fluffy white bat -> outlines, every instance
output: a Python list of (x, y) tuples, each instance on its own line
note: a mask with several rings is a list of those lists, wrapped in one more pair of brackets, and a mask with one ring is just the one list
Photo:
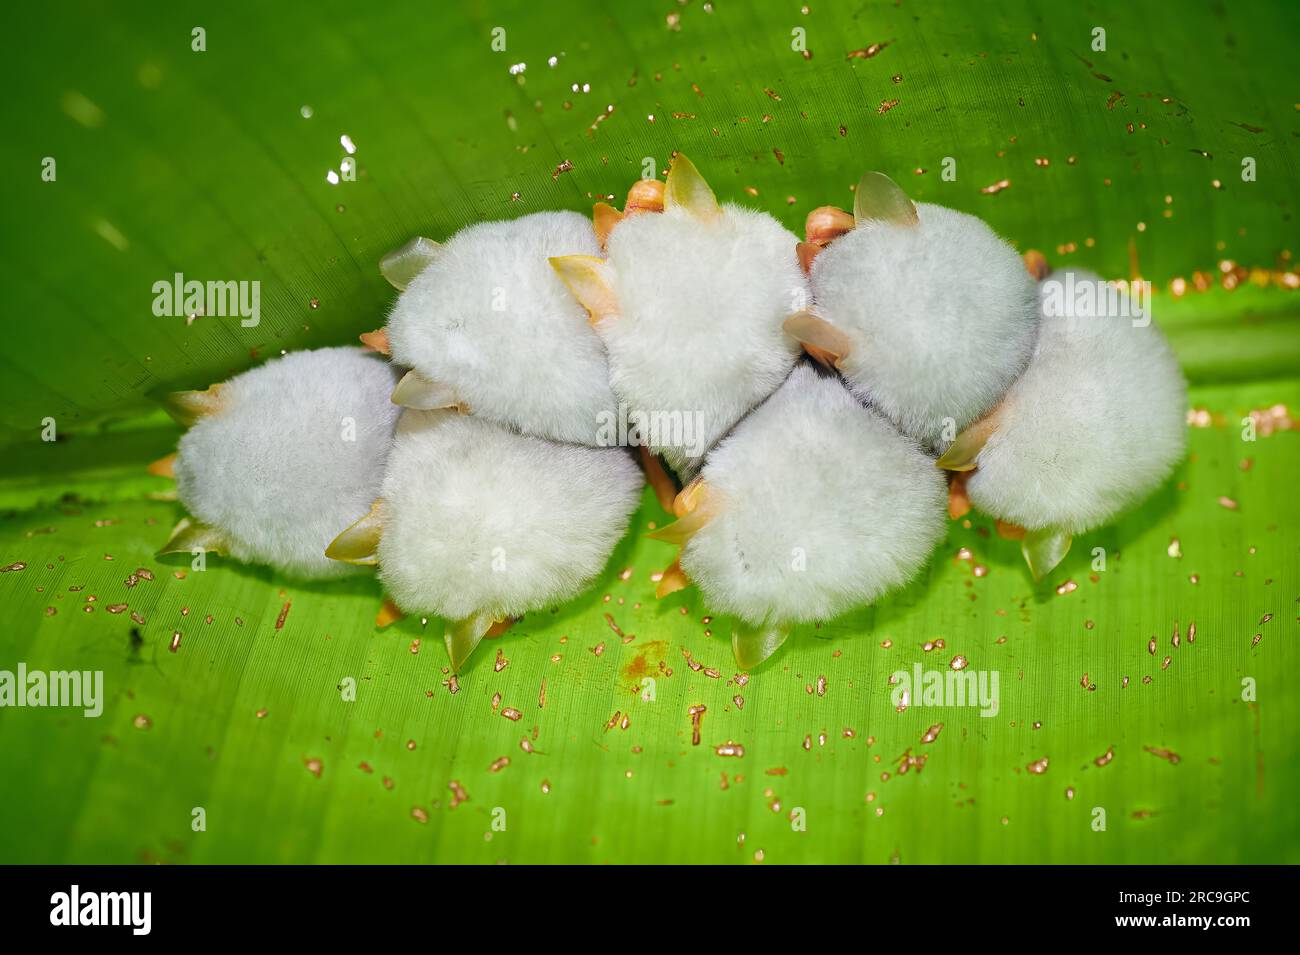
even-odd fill
[(684, 481), (702, 465), (704, 453), (784, 380), (798, 354), (798, 345), (781, 330), (785, 316), (808, 302), (806, 281), (795, 254), (796, 237), (766, 213), (718, 202), (706, 182), (686, 157), (677, 155), (661, 192), (652, 181), (637, 184), (629, 197), (629, 209), (643, 214), (621, 216), (607, 206), (596, 207), (597, 232), (607, 238), (607, 259), (587, 255), (555, 257), (551, 262), (588, 312), (608, 352), (611, 383), (629, 418), (641, 418), (643, 444), (664, 458)]
[(327, 551), (332, 558), (351, 563), (376, 564), (387, 592), (402, 612), (435, 614), (447, 620), (445, 640), (452, 665), (458, 670), (484, 635), (494, 626), (537, 609), (568, 600), (586, 588), (607, 562), (640, 498), (644, 478), (632, 457), (623, 448), (599, 449), (523, 436), (496, 423), (451, 411), (407, 411), (400, 422), (379, 495), (366, 515), (337, 537)]
[(853, 216), (829, 206), (809, 215), (807, 241), (800, 246), (800, 260), (810, 267), (814, 308), (792, 316), (785, 326), (814, 356), (838, 368), (855, 392), (908, 434), (936, 452), (960, 430), (990, 410), (1024, 368), (1034, 345), (1038, 315), (1034, 284), (1017, 253), (978, 218), (933, 204), (914, 204), (890, 178), (873, 171), (863, 177), (856, 190)]
[(617, 414), (604, 351), (587, 318), (547, 263), (550, 257), (572, 254), (595, 254), (599, 249), (590, 219), (573, 212), (543, 212), (513, 220), (481, 223), (463, 228), (442, 245), (420, 237), (385, 258), (380, 270), (402, 291), (382, 331), (361, 336), (364, 342), (412, 369), (393, 392), (393, 402), (419, 409), (456, 407), (511, 426), (525, 434), (588, 445), (600, 444), (602, 423)]
[(387, 362), (358, 348), (346, 347), (291, 353), (203, 391), (174, 393), (163, 400), (164, 408), (189, 429), (181, 438), (178, 453), (150, 467), (156, 473), (174, 475), (179, 498), (192, 516), (182, 520), (160, 553), (189, 552), (197, 548), (268, 566), (301, 579), (337, 577), (355, 569), (327, 559), (324, 550), (338, 530), (377, 494), (400, 410), (388, 398), (398, 375)]
[(801, 363), (782, 386), (712, 451), (699, 477), (679, 494), (675, 510), (680, 519), (650, 536), (683, 545), (680, 556), (661, 581), (660, 596), (694, 581), (712, 611), (734, 615), (733, 647), (738, 665), (747, 669), (758, 665), (784, 643), (794, 625), (831, 618), (872, 601), (914, 576), (945, 532), (945, 481), (931, 458), (878, 414), (862, 406), (838, 378)]
[(1175, 356), (1148, 314), (1139, 317), (1127, 297), (1092, 273), (1056, 272), (1039, 284), (1043, 318), (1035, 352), (1026, 370), (993, 411), (959, 435), (937, 463), (954, 471), (972, 471), (966, 481), (966, 495), (979, 510), (1026, 529), (1022, 549), (1034, 577), (1039, 580), (1066, 556), (1073, 536), (1103, 525), (1150, 494), (1169, 476), (1186, 449), (1186, 385)]

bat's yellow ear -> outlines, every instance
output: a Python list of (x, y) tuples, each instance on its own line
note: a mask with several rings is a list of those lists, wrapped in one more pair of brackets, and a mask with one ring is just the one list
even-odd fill
[(721, 209), (712, 190), (692, 162), (683, 155), (679, 154), (672, 159), (664, 191), (664, 209), (682, 208), (697, 219), (708, 220), (720, 215)]
[(182, 519), (176, 526), (168, 540), (157, 553), (157, 557), (175, 553), (190, 553), (196, 550), (212, 553), (223, 554), (229, 546), (225, 534), (216, 528), (187, 517)]
[(650, 538), (682, 546), (717, 514), (717, 504), (704, 481), (698, 477), (679, 492), (673, 503), (673, 510), (678, 519), (672, 523), (649, 533)]
[(462, 620), (447, 620), (444, 639), (450, 662), (454, 671), (458, 672), (484, 637), (490, 635), (495, 636), (505, 631), (513, 621), (509, 617), (497, 616), (487, 612), (480, 612)]
[(915, 206), (902, 189), (890, 177), (878, 172), (867, 172), (860, 181), (855, 194), (854, 219), (859, 224), (869, 220), (877, 220), (905, 226), (917, 225), (919, 221)]
[(853, 352), (850, 340), (842, 330), (819, 316), (807, 311), (800, 311), (788, 317), (782, 325), (784, 332), (799, 341), (807, 353), (825, 367), (839, 370), (843, 361)]
[(595, 256), (577, 255), (568, 255), (548, 258), (549, 263), (580, 304), (587, 310), (591, 324), (595, 325), (618, 312), (617, 299), (607, 278), (605, 261)]
[(1035, 581), (1039, 581), (1059, 565), (1068, 553), (1072, 542), (1072, 535), (1065, 531), (1053, 529), (1041, 529), (1027, 532), (1022, 542), (1022, 553)]
[(215, 384), (202, 391), (183, 391), (166, 394), (160, 400), (163, 409), (176, 421), (184, 427), (190, 427), (200, 418), (220, 412), (224, 405), (222, 397), (223, 384)]
[(938, 459), (936, 465), (945, 470), (961, 472), (973, 470), (977, 465), (977, 459), (990, 437), (997, 430), (1000, 406), (984, 417), (964, 429)]
[(732, 641), (733, 653), (738, 667), (743, 670), (754, 669), (774, 654), (790, 636), (790, 628), (766, 625), (754, 627), (737, 620), (733, 628)]
[(359, 565), (372, 566), (379, 564), (377, 553), (383, 530), (383, 499), (375, 499), (369, 512), (338, 535), (328, 546), (325, 551), (325, 556), (333, 560)]
[(385, 255), (380, 262), (380, 272), (392, 286), (400, 291), (405, 290), (413, 279), (435, 258), (441, 245), (432, 239), (418, 236)]
[(428, 411), (463, 407), (453, 387), (433, 381), (412, 370), (402, 377), (391, 396), (391, 403), (418, 410)]

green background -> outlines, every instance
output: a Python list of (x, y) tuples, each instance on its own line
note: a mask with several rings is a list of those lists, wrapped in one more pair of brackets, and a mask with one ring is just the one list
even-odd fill
[[(59, 709), (0, 709), (0, 861), (1161, 862), (1300, 861), (1297, 609), (1297, 433), (1285, 429), (1246, 443), (1239, 421), (1253, 409), (1300, 405), (1300, 297), (1280, 286), (1297, 250), (1298, 24), (1289, 3), (1169, 4), (761, 3), (618, 4), (51, 4), (5, 8), (7, 148), (0, 152), (0, 281), (7, 346), (0, 354), (0, 569), (0, 628), (0, 669), (103, 669), (107, 704), (97, 721)], [(978, 213), (1020, 248), (1041, 248), (1052, 261), (1155, 282), (1154, 314), (1184, 362), (1194, 406), (1212, 413), (1172, 482), (1117, 525), (1083, 537), (1053, 578), (1034, 588), (1017, 552), (977, 515), (956, 523), (921, 579), (877, 606), (803, 633), (740, 687), (726, 640), (693, 589), (654, 602), (652, 576), (673, 554), (641, 533), (666, 519), (649, 495), (602, 580), (583, 598), (528, 618), (480, 649), (450, 693), (438, 619), (373, 629), (381, 592), (372, 580), (304, 586), (214, 557), (205, 573), (152, 556), (182, 512), (143, 465), (173, 449), (179, 430), (151, 407), (151, 392), (206, 385), (290, 349), (342, 343), (379, 324), (394, 295), (376, 271), (379, 256), (416, 233), (442, 239), (464, 223), (620, 197), (649, 156), (662, 173), (674, 149), (689, 154), (721, 197), (768, 209), (797, 231), (810, 208), (851, 202), (850, 186), (866, 168), (890, 173), (915, 197)], [(955, 654), (1001, 676), (1000, 714), (890, 704), (888, 676), (917, 662), (942, 669)], [(262, 322), (154, 317), (151, 286), (179, 271), (188, 278), (261, 280)], [(357, 145), (358, 181), (329, 185), (346, 134)], [(1172, 296), (1171, 281), (1208, 273), (1214, 289)], [(1222, 262), (1256, 272), (1233, 290), (1223, 283)], [(697, 747), (687, 710), (707, 706)], [(810, 59), (791, 49), (793, 29), (805, 29)], [(654, 701), (639, 698), (642, 673), (656, 677)], [(191, 28), (206, 29), (206, 52), (191, 51)], [(57, 180), (41, 181), (42, 158), (57, 160)], [(492, 51), (492, 28), (505, 28), (506, 52)], [(744, 746), (743, 758), (716, 754), (728, 740)], [(193, 808), (206, 810), (206, 832), (191, 830)], [(945, 156), (956, 160), (956, 180), (939, 178)], [(356, 701), (343, 702), (338, 686), (356, 680)], [(47, 417), (62, 440), (39, 441)], [(926, 761), (898, 774), (907, 752)], [(453, 780), (470, 798), (453, 808)]]

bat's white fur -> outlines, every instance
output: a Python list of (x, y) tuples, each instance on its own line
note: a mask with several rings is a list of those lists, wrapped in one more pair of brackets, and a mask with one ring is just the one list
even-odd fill
[(978, 218), (932, 204), (917, 203), (919, 224), (910, 227), (868, 219), (835, 240), (814, 259), (811, 276), (815, 311), (847, 334), (853, 350), (839, 366), (856, 392), (923, 445), (936, 447), (950, 418), (958, 431), (991, 409), (1026, 365), (1033, 347), (1038, 313), (1034, 284), (1017, 253)]
[(645, 442), (685, 479), (702, 464), (702, 455), (746, 413), (781, 384), (798, 354), (798, 345), (781, 331), (784, 318), (807, 303), (807, 284), (794, 252), (798, 239), (768, 214), (727, 204), (716, 218), (702, 222), (680, 208), (630, 217), (616, 226), (609, 239), (607, 273), (618, 301), (619, 312), (596, 325), (608, 351), (612, 386), (630, 412), (681, 414), (685, 420), (702, 424), (697, 435), (660, 434)]
[(486, 420), (444, 412), (408, 412), (402, 419), (383, 483), (382, 534), (379, 551), (380, 576), (393, 600), (407, 613), (427, 612), (457, 621), (485, 611), (498, 617), (513, 616), (570, 599), (586, 587), (605, 565), (640, 498), (645, 479), (628, 451), (559, 444), (521, 435)]
[[(236, 376), (220, 389), (221, 411), (200, 418), (180, 440), (175, 470), (179, 498), (195, 519), (221, 530), (229, 540), (225, 552), (238, 560), (265, 564), (302, 579), (337, 577), (360, 569), (325, 558), (324, 551), (339, 531), (367, 510), (377, 494), (400, 410), (388, 400), (397, 378), (393, 366), (359, 348), (348, 347), (293, 353)], [(356, 440), (347, 440), (354, 426)]]
[(561, 441), (596, 444), (601, 417), (616, 413), (603, 346), (591, 329), (586, 311), (575, 301), (547, 260), (552, 256), (600, 254), (590, 219), (575, 212), (543, 212), (513, 220), (481, 223), (464, 228), (443, 244), (431, 261), (399, 297), (386, 326), (393, 360), (451, 388), (473, 414), (511, 425), (524, 433)]
[[(1072, 317), (1043, 316), (1037, 347), (1026, 371), (1010, 390), (995, 417), (998, 425), (979, 455), (966, 489), (973, 504), (984, 512), (1030, 529), (1059, 528), (1076, 534), (1107, 523), (1121, 511), (1141, 500), (1163, 482), (1183, 455), (1186, 442), (1186, 386), (1177, 362), (1157, 326), (1136, 327), (1129, 316), (1107, 314), (1104, 301), (1096, 301), (1096, 306)], [(1094, 274), (1075, 272), (1075, 283), (1100, 281)], [(1059, 271), (1039, 286), (1046, 294), (1047, 282), (1066, 280)]]
[(680, 566), (699, 587), (712, 611), (734, 614), (752, 625), (785, 625), (829, 618), (874, 600), (913, 577), (945, 532), (945, 483), (931, 459), (879, 415), (861, 406), (840, 381), (803, 364), (795, 369), (785, 384), (714, 449), (701, 473), (710, 501), (717, 500), (717, 514), (686, 543)]

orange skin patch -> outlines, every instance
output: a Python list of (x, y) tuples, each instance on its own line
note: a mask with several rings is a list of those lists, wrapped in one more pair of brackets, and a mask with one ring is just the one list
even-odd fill
[(971, 511), (972, 506), (966, 490), (966, 485), (971, 472), (950, 472), (948, 510), (951, 519), (960, 519)]

